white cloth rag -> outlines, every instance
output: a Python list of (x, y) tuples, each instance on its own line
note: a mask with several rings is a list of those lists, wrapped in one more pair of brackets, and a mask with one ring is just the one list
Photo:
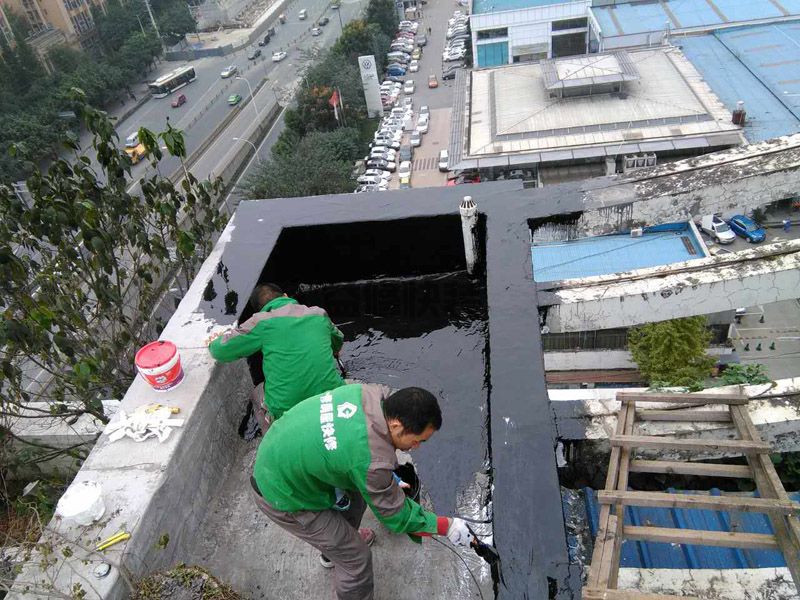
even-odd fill
[(124, 410), (120, 409), (115, 420), (107, 426), (105, 431), (109, 436), (109, 440), (113, 442), (128, 436), (135, 441), (140, 442), (152, 437), (156, 437), (160, 443), (167, 439), (171, 432), (173, 427), (181, 427), (184, 423), (184, 419), (170, 419), (172, 414), (169, 407), (165, 406), (155, 408), (151, 405), (137, 407), (129, 416)]

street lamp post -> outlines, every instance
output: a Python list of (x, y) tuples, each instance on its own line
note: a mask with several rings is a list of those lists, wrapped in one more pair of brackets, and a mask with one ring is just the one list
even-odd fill
[(246, 83), (251, 96), (251, 99), (257, 119), (260, 118), (260, 113), (256, 104), (252, 88), (250, 83), (248, 79), (241, 76), (236, 76), (235, 79), (240, 80), (244, 80)]
[(240, 141), (248, 144), (253, 148), (254, 154), (257, 157), (259, 164), (262, 164), (262, 160), (254, 143), (249, 140), (242, 138), (236, 137), (232, 137), (233, 141)]

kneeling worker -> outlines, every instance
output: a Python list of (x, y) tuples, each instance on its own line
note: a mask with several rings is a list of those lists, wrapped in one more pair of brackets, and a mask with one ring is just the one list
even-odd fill
[[(303, 400), (274, 423), (260, 445), (254, 467), (253, 486), (258, 507), (276, 524), (319, 550), (323, 567), (335, 566), (336, 593), (339, 600), (369, 600), (373, 598), (372, 556), (369, 547), (376, 536), (371, 529), (358, 529), (367, 504), (382, 523), (392, 532), (425, 535), (446, 535), (453, 544), (468, 546), (471, 540), (465, 521), (457, 518), (438, 517), (406, 497), (393, 477), (393, 470), (398, 466), (395, 451), (416, 449), (441, 427), (442, 419), (438, 401), (429, 391), (419, 388), (405, 388), (391, 394), (388, 388), (374, 384), (352, 384)], [(336, 488), (347, 490), (350, 497), (350, 507), (343, 511), (336, 510)]]
[(263, 284), (256, 287), (249, 302), (256, 313), (234, 330), (223, 333), (209, 344), (209, 352), (219, 362), (230, 362), (262, 351), (262, 368), (265, 379), (265, 385), (256, 387), (251, 398), (255, 414), (263, 433), (267, 431), (271, 421), (278, 418), (286, 411), (302, 400), (345, 384), (338, 370), (335, 358), (342, 346), (343, 336), (322, 308), (305, 306), (290, 298), (276, 284)]

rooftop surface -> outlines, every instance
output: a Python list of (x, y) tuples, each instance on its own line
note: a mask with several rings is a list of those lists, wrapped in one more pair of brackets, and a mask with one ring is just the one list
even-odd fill
[(683, 224), (676, 224), (673, 230), (646, 230), (641, 237), (633, 237), (629, 234), (610, 235), (533, 245), (531, 250), (534, 278), (537, 282), (555, 281), (624, 272), (705, 257), (703, 250), (691, 228)]
[(575, 0), (473, 0), (472, 14), (480, 14), (532, 8), (556, 4), (566, 4)]
[(729, 110), (735, 109), (737, 101), (744, 101), (747, 114), (747, 123), (744, 129), (745, 136), (752, 142), (797, 132), (800, 128), (800, 61), (796, 58), (800, 43), (800, 25), (796, 22), (783, 23), (737, 28), (717, 31), (712, 34), (673, 39), (673, 43), (678, 45)]
[(672, 31), (690, 28), (700, 28), (713, 29), (717, 27), (763, 19), (774, 19), (800, 16), (800, 0), (700, 0), (696, 1), (678, 0), (662, 0), (658, 2), (647, 1), (643, 2), (621, 3), (591, 9), (599, 24), (604, 37), (660, 31), (664, 30), (667, 23)]
[[(639, 150), (647, 152), (646, 141), (658, 142), (650, 149), (656, 151), (739, 143), (742, 139), (739, 128), (732, 124), (729, 112), (679, 50), (659, 48), (627, 52), (641, 79), (625, 83), (622, 94), (601, 94), (580, 97), (552, 98), (546, 89), (542, 65), (538, 63), (482, 70), (472, 73), (469, 124), (469, 151), (462, 158), (486, 158), (491, 156), (527, 154), (528, 163), (584, 156), (602, 156), (628, 152), (623, 144), (638, 144)], [(573, 153), (564, 158), (564, 150)]]

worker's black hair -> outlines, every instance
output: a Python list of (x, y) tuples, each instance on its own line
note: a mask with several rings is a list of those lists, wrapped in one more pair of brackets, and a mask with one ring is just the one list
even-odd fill
[(284, 294), (283, 290), (278, 285), (271, 283), (265, 283), (257, 286), (253, 291), (250, 298), (250, 304), (252, 309), (257, 312), (261, 310), (267, 303)]
[(406, 431), (415, 434), (422, 434), (430, 425), (436, 430), (441, 429), (442, 421), (441, 411), (436, 398), (432, 393), (422, 388), (414, 387), (407, 387), (399, 390), (385, 399), (383, 405), (385, 417), (389, 419), (394, 418), (398, 419)]

